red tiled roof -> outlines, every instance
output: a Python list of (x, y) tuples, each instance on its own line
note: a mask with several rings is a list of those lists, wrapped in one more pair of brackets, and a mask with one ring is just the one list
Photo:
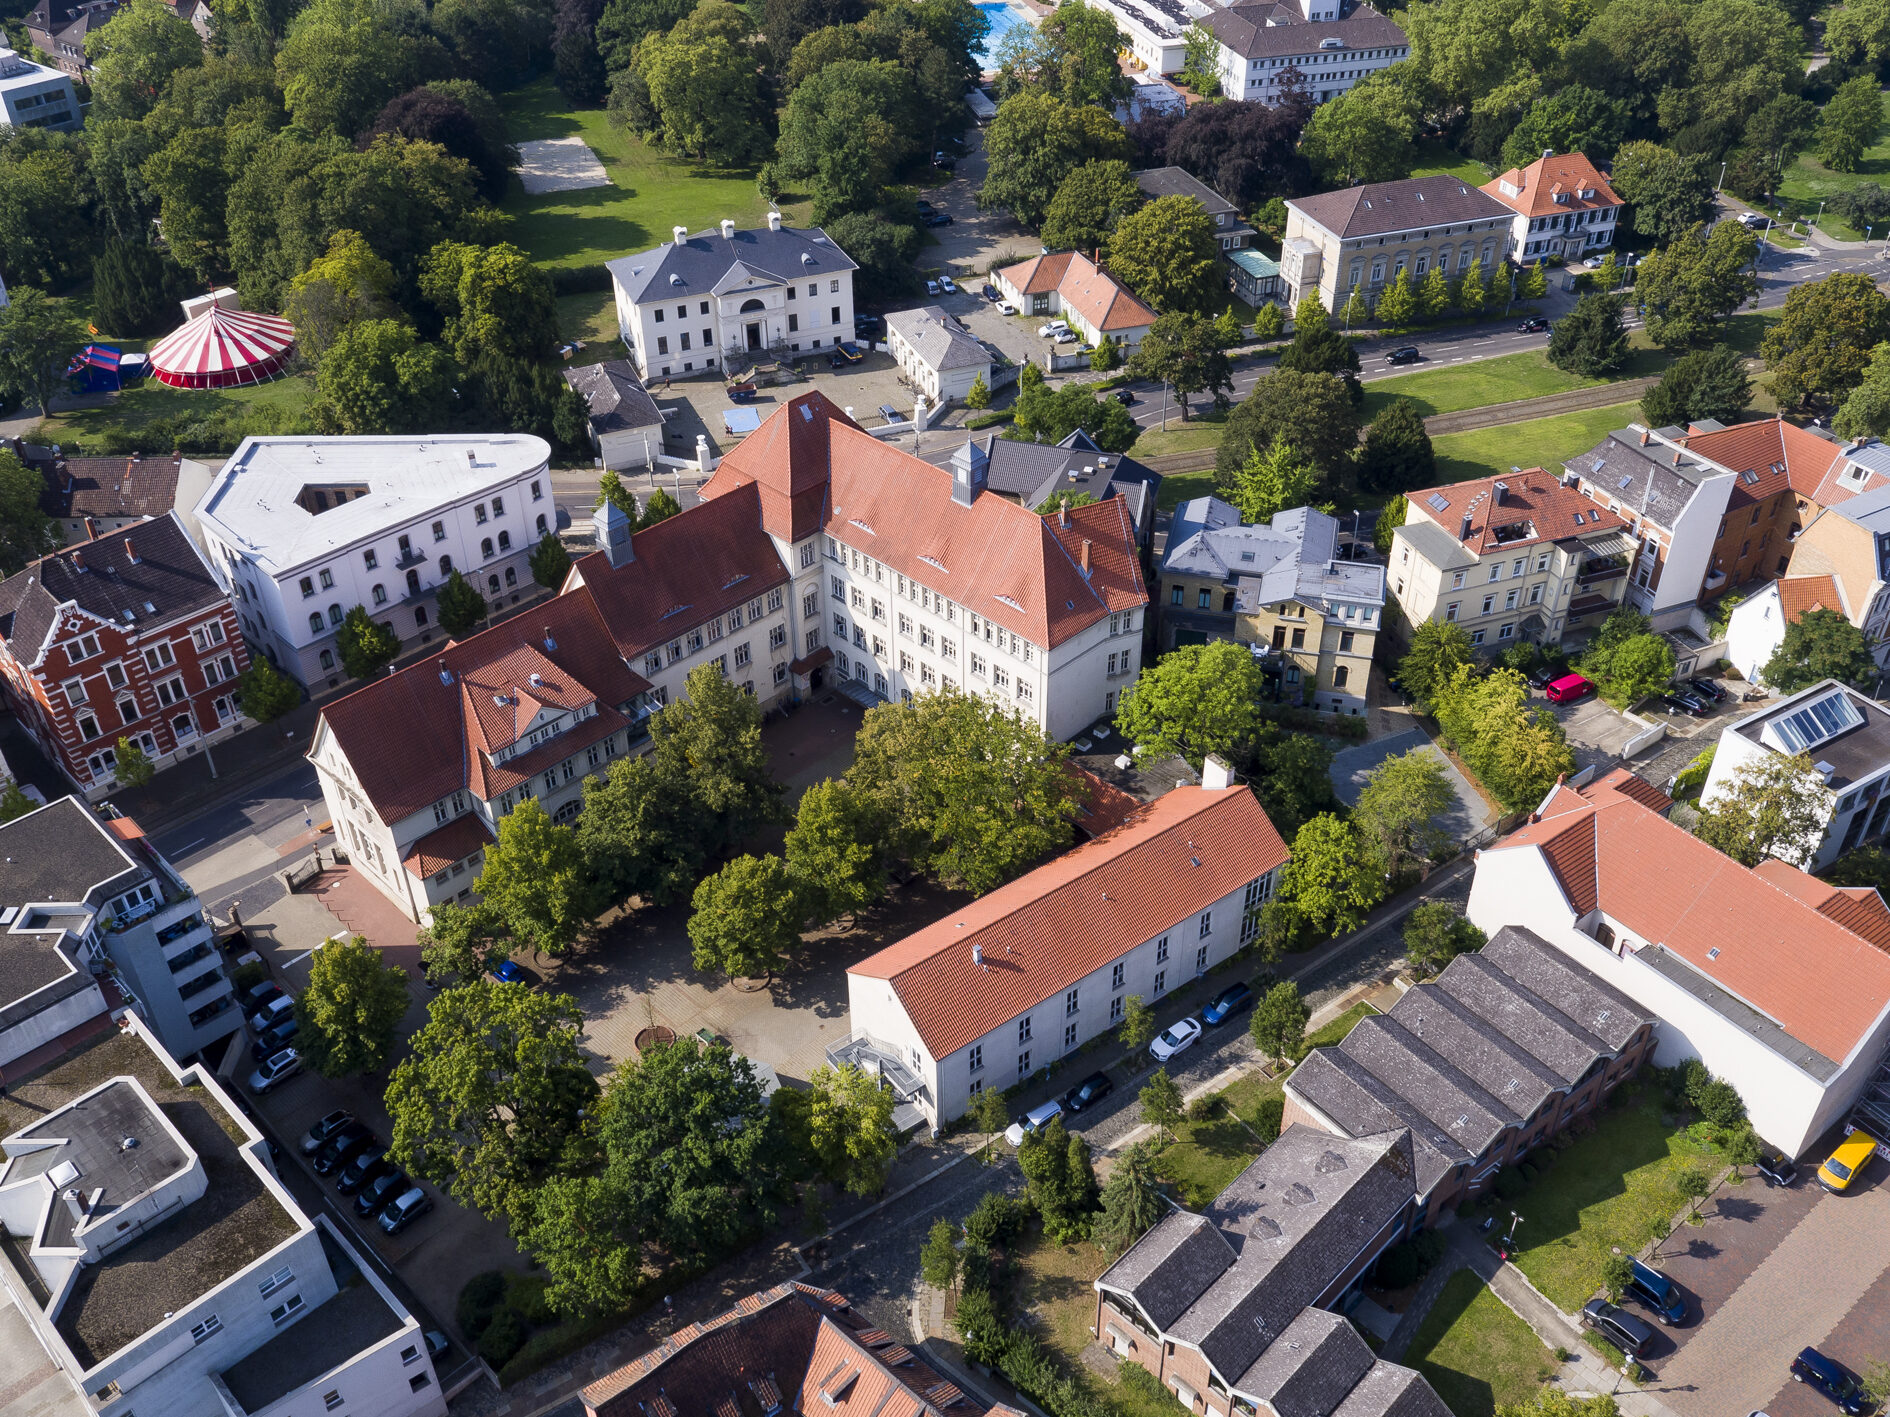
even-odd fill
[[(1122, 826), (1057, 858), (852, 966), (850, 973), (890, 981), (908, 1016), (935, 1059), (980, 1038), (993, 1022), (1018, 1015), (1171, 926), (1288, 861), (1288, 848), (1252, 793), (1243, 786), (1219, 790), (1180, 786), (1147, 806)], [(981, 947), (983, 967), (973, 962), (973, 946)]]
[[(1412, 512), (1437, 524), (1474, 554), (1503, 551), (1545, 541), (1557, 541), (1601, 529), (1627, 526), (1619, 516), (1599, 506), (1539, 467), (1497, 478), (1486, 478), (1407, 492)], [(1498, 539), (1494, 529), (1529, 523), (1526, 534)], [(1498, 480), (1506, 486), (1502, 504), (1496, 503), (1494, 488)], [(1468, 537), (1460, 535), (1464, 514), (1472, 516)]]
[(1016, 265), (1000, 269), (997, 274), (1021, 294), (1049, 293), (1059, 288), (1075, 252), (1064, 251), (1037, 256)]
[(1086, 257), (1075, 253), (1058, 288), (1059, 299), (1065, 311), (1075, 311), (1092, 327), (1105, 331), (1141, 328), (1152, 325), (1157, 317), (1153, 310)]
[(1611, 790), (1627, 796), (1654, 811), (1664, 813), (1671, 809), (1673, 801), (1669, 795), (1626, 768), (1616, 768), (1583, 791), (1598, 794)]
[(1079, 781), (1083, 799), (1076, 827), (1087, 836), (1095, 838), (1122, 825), (1144, 806), (1142, 800), (1111, 784), (1084, 768), (1072, 764), (1071, 772)]
[(1781, 577), (1776, 583), (1784, 624), (1796, 623), (1806, 612), (1817, 609), (1829, 610), (1840, 615), (1847, 615), (1836, 580), (1830, 574), (1793, 576)]
[[(1481, 190), (1524, 216), (1536, 217), (1558, 213), (1621, 206), (1622, 200), (1584, 154), (1570, 153), (1543, 157), (1521, 169), (1511, 169), (1492, 182), (1483, 185)], [(1503, 191), (1504, 183), (1521, 190), (1515, 196)], [(1593, 193), (1588, 198), (1577, 195), (1585, 191)]]
[(1749, 483), (1744, 476), (1735, 484), (1728, 504), (1729, 510), (1763, 500), (1787, 488), (1823, 507), (1834, 506), (1861, 492), (1890, 484), (1889, 480), (1872, 472), (1856, 485), (1844, 486), (1837, 478), (1847, 464), (1839, 444), (1777, 417), (1703, 433), (1689, 433), (1683, 441), (1688, 449), (1741, 474), (1755, 473), (1759, 480)]
[[(776, 411), (737, 451), (768, 450), (766, 457), (729, 456), (702, 489), (707, 507), (739, 497), (746, 509), (728, 520), (731, 528), (742, 527), (755, 505), (753, 488), (761, 488), (760, 523), (782, 541), (799, 539), (824, 524), (828, 535), (1035, 644), (1052, 648), (1111, 613), (1147, 604), (1131, 521), (1121, 498), (1070, 510), (1068, 527), (994, 494), (980, 494), (966, 507), (952, 497), (953, 474), (870, 437), (818, 392), (800, 396)], [(803, 527), (800, 507), (822, 505), (821, 519)], [(1083, 541), (1090, 542), (1090, 573), (1083, 575)], [(587, 578), (596, 555), (578, 563)], [(684, 519), (674, 516), (653, 531)], [(614, 623), (618, 611), (605, 605)]]
[(451, 866), (494, 842), (493, 835), (478, 816), (469, 812), (412, 843), (403, 857), (403, 864), (409, 873), (423, 879)]
[[(1890, 927), (1874, 924), (1875, 908), (1848, 896), (1822, 910), (1831, 888), (1778, 861), (1750, 871), (1615, 787), (1596, 783), (1583, 791), (1584, 807), (1562, 811), (1526, 825), (1488, 851), (1540, 848), (1579, 912), (1598, 907), (1619, 924), (1624, 935), (1664, 948), (1774, 1020), (1792, 1037), (1840, 1064), (1868, 1037), (1890, 997)], [(1559, 789), (1551, 803), (1566, 808), (1567, 789)], [(1583, 875), (1592, 861), (1593, 885)]]
[(1890, 951), (1890, 912), (1878, 892), (1872, 887), (1837, 887), (1811, 876), (1775, 858), (1767, 858), (1754, 868), (1755, 873), (1801, 900), (1848, 930), (1869, 940), (1881, 949)]

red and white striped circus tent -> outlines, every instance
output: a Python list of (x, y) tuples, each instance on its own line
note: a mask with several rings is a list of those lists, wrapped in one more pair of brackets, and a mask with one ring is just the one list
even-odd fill
[(240, 309), (235, 290), (225, 288), (183, 302), (187, 323), (151, 347), (148, 357), (152, 375), (169, 386), (194, 389), (223, 388), (262, 382), (276, 376), (294, 349), (294, 328), (285, 318)]

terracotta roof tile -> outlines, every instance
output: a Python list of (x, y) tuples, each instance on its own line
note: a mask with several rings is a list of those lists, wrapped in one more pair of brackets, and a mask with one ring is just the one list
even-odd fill
[[(1539, 467), (1497, 478), (1485, 478), (1407, 492), (1411, 512), (1442, 527), (1446, 533), (1477, 555), (1548, 542), (1607, 528), (1624, 528), (1627, 524), (1617, 515), (1587, 499)], [(1495, 529), (1523, 526), (1522, 534), (1498, 537)], [(1500, 481), (1506, 486), (1502, 503), (1495, 502), (1495, 484)], [(1472, 518), (1468, 536), (1462, 535), (1462, 521), (1466, 513)]]
[(1827, 574), (1783, 577), (1776, 582), (1784, 623), (1793, 624), (1809, 611), (1822, 608), (1846, 616), (1842, 597), (1835, 578)]
[[(1691, 433), (1683, 440), (1688, 449), (1741, 474), (1757, 474), (1758, 482), (1747, 482), (1744, 476), (1735, 484), (1729, 509), (1761, 500), (1787, 487), (1823, 507), (1836, 505), (1863, 491), (1890, 485), (1890, 481), (1873, 472), (1855, 486), (1842, 486), (1837, 477), (1847, 464), (1840, 445), (1780, 418), (1771, 418), (1702, 433)], [(1774, 473), (1773, 467), (1783, 464), (1782, 472)]]
[(1132, 329), (1154, 324), (1156, 313), (1080, 252), (1061, 252), (1043, 256), (1000, 270), (998, 274), (1022, 294), (1056, 291), (1063, 306), (1081, 315), (1088, 323), (1102, 330)]
[(493, 843), (495, 837), (476, 814), (467, 813), (412, 843), (401, 860), (408, 872), (422, 879), (465, 859)]
[(1754, 869), (1756, 874), (1798, 898), (1848, 930), (1870, 941), (1880, 949), (1890, 952), (1890, 912), (1877, 890), (1871, 887), (1836, 887), (1775, 858), (1766, 858)]
[[(1143, 809), (1121, 827), (1078, 847), (852, 966), (849, 973), (888, 980), (933, 1057), (942, 1057), (983, 1035), (991, 1021), (1018, 1015), (1176, 923), (1286, 862), (1288, 848), (1252, 793), (1241, 787), (1218, 790), (1180, 786)], [(983, 969), (973, 962), (973, 946), (981, 949)]]
[(59, 519), (91, 517), (161, 517), (173, 508), (183, 458), (181, 454), (116, 456), (55, 456), (50, 450), (16, 443), (25, 460), (42, 478), (41, 510)]
[[(1545, 156), (1521, 169), (1511, 169), (1480, 189), (1524, 216), (1535, 217), (1559, 213), (1618, 207), (1624, 203), (1584, 154), (1570, 153)], [(1512, 195), (1504, 190), (1505, 184), (1521, 190)], [(1556, 201), (1558, 194), (1567, 194), (1567, 201)], [(1577, 195), (1584, 191), (1594, 194), (1588, 197)]]
[(1037, 256), (1019, 264), (1001, 269), (997, 274), (1001, 276), (1022, 294), (1049, 293), (1058, 288), (1075, 253), (1064, 251)]
[(1596, 781), (1590, 789), (1582, 789), (1585, 795), (1591, 792), (1597, 794), (1611, 791), (1625, 795), (1654, 811), (1665, 814), (1672, 806), (1674, 801), (1666, 793), (1624, 767), (1618, 768)]

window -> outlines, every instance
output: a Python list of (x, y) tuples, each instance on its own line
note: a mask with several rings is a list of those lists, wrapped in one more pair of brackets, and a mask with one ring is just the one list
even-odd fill
[(1197, 973), (1204, 972), (1207, 966), (1209, 951), (1209, 947), (1204, 945), (1197, 949), (1195, 968)]
[(1202, 587), (1198, 592), (1197, 608), (1204, 610), (1211, 608), (1211, 590)]
[(443, 521), (436, 521), (431, 524), (431, 531), (434, 542), (442, 541), (446, 538), (446, 534)]
[(338, 1390), (332, 1390), (325, 1394), (323, 1398), (325, 1409), (331, 1411), (343, 1405), (344, 1400)]
[(1113, 966), (1111, 982), (1111, 989), (1120, 989), (1124, 986), (1125, 978), (1125, 966), (1124, 962), (1119, 961)]
[(315, 586), (312, 578), (303, 576), (298, 584), (303, 598), (312, 597), (315, 593)]
[(1334, 671), (1333, 678), (1333, 687), (1337, 689), (1346, 687), (1349, 677), (1349, 668), (1345, 666), (1337, 666)]
[(334, 582), (332, 572), (326, 569), (319, 571), (319, 582), (322, 589), (328, 589), (333, 588)]
[(982, 1044), (977, 1044), (970, 1048), (967, 1055), (968, 1071), (975, 1074), (983, 1069), (984, 1063), (982, 1052)]
[(1066, 1010), (1066, 1016), (1079, 1012), (1079, 989), (1073, 988), (1067, 991), (1065, 1000)]
[(1454, 622), (1457, 620), (1460, 606), (1460, 602), (1452, 602), (1447, 605), (1445, 618), (1446, 622)]
[(511, 539), (509, 531), (501, 530), (498, 535), (498, 548), (501, 553), (508, 552), (511, 548)]
[(1118, 994), (1111, 1000), (1110, 1019), (1112, 1023), (1119, 1022), (1124, 1016), (1124, 997)]
[(378, 606), (386, 603), (387, 595), (383, 585), (376, 584), (371, 587), (371, 595), (372, 603)]
[(1211, 924), (1212, 910), (1201, 912), (1198, 924), (1198, 938), (1206, 938), (1211, 932)]
[(292, 1266), (283, 1266), (262, 1281), (259, 1287), (259, 1291), (262, 1296), (267, 1296), (287, 1283), (294, 1277)]
[(1180, 585), (1176, 585), (1171, 588), (1171, 605), (1178, 607), (1183, 605), (1184, 588)]
[(1075, 1046), (1078, 1040), (1079, 1024), (1071, 1023), (1065, 1026), (1063, 1045), (1066, 1050)]
[(105, 666), (105, 675), (108, 685), (114, 689), (121, 689), (125, 687), (128, 681), (122, 663), (114, 662)]
[(417, 1393), (423, 1390), (430, 1385), (431, 1379), (429, 1375), (423, 1372), (412, 1376), (409, 1381), (410, 1391)]
[(273, 1324), (279, 1326), (290, 1319), (304, 1307), (304, 1302), (299, 1293), (289, 1296), (284, 1303), (273, 1308), (270, 1315)]
[(145, 649), (144, 656), (147, 667), (153, 673), (174, 664), (174, 658), (168, 642), (161, 642)]
[(199, 651), (206, 651), (216, 645), (223, 643), (226, 637), (224, 628), (221, 621), (211, 621), (193, 628), (192, 633), (193, 642)]
[(543, 495), (540, 482), (534, 479), (529, 485), (530, 494), (533, 501), (542, 500)]
[(1157, 940), (1156, 959), (1157, 964), (1167, 962), (1169, 955), (1169, 938), (1165, 935)]
[(222, 1326), (219, 1317), (213, 1313), (199, 1323), (192, 1326), (190, 1331), (194, 1344), (200, 1344), (221, 1330)]
[(1158, 996), (1165, 991), (1165, 971), (1158, 971), (1154, 977), (1152, 988), (1152, 995)]
[(1027, 1076), (1030, 1070), (1030, 1062), (1031, 1054), (1029, 1050), (1025, 1050), (1018, 1053), (1017, 1064), (1017, 1073), (1020, 1080)]
[(1472, 645), (1475, 646), (1483, 644), (1486, 637), (1486, 632), (1481, 629), (1472, 632), (1470, 637)]
[(328, 610), (328, 617), (330, 625), (339, 628), (344, 618), (344, 614), (339, 604), (331, 604)]
[(1483, 599), (1481, 613), (1486, 614), (1491, 613), (1494, 607), (1494, 595), (1486, 595)]
[(335, 666), (334, 654), (331, 650), (323, 649), (320, 656), (320, 667), (325, 671), (332, 670)]
[(1031, 1041), (1032, 1036), (1032, 1018), (1029, 1014), (1019, 1019), (1018, 1028), (1018, 1039), (1019, 1043)]

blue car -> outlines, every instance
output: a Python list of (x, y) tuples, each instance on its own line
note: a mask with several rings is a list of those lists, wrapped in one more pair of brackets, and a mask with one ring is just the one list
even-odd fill
[(501, 962), (493, 968), (491, 972), (494, 978), (501, 982), (527, 982), (527, 977), (521, 967), (512, 960), (508, 959)]
[(1685, 1299), (1677, 1284), (1668, 1276), (1634, 1259), (1631, 1263), (1632, 1276), (1628, 1289), (1629, 1296), (1653, 1312), (1662, 1323), (1670, 1325), (1684, 1322), (1686, 1315)]
[(1203, 1011), (1202, 1018), (1204, 1023), (1210, 1027), (1218, 1027), (1253, 1001), (1253, 993), (1248, 984), (1241, 982), (1229, 986), (1216, 995)]

